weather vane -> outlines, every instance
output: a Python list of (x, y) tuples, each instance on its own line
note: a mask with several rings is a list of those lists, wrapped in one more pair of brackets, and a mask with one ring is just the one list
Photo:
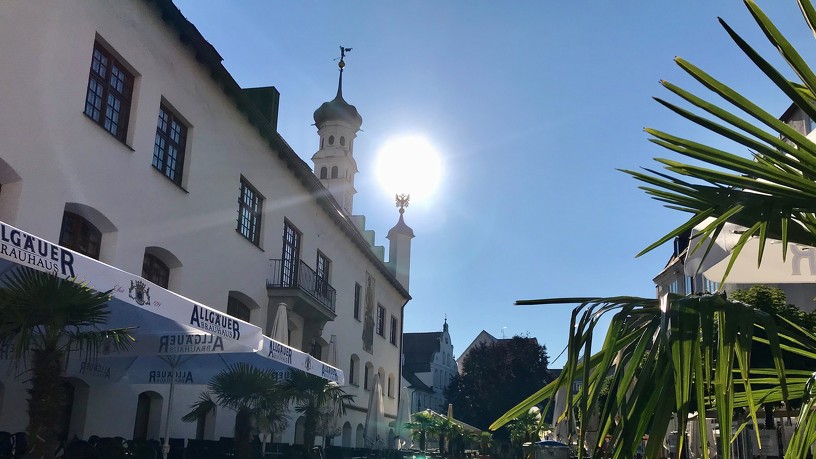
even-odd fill
[(343, 46), (339, 46), (341, 55), (339, 59), (338, 67), (339, 67), (341, 72), (342, 72), (345, 65), (344, 58), (346, 53), (351, 51), (353, 49), (351, 48), (347, 48)]
[(404, 213), (404, 208), (409, 206), (410, 194), (395, 194), (396, 207), (399, 207), (399, 213), (402, 214)]

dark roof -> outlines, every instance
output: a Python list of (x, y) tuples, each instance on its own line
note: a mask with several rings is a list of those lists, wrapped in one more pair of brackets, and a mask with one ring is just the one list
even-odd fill
[(442, 332), (426, 332), (422, 333), (403, 333), (403, 354), (404, 358), (403, 369), (404, 373), (416, 373), (431, 372), (430, 365), (434, 353), (439, 351), (439, 346)]
[(434, 390), (428, 386), (417, 377), (415, 373), (404, 372), (403, 377), (409, 384), (410, 389), (422, 391), (431, 393)]
[(331, 101), (323, 103), (314, 113), (313, 116), (316, 126), (320, 128), (322, 124), (332, 121), (339, 121), (348, 124), (355, 132), (359, 130), (362, 123), (362, 118), (355, 107), (345, 101), (342, 95), (342, 69), (341, 67), (337, 93), (335, 98)]
[(342, 208), (314, 175), (311, 169), (293, 150), (273, 127), (268, 118), (240, 86), (222, 64), (222, 58), (212, 45), (208, 42), (192, 23), (185, 18), (177, 6), (170, 0), (145, 0), (157, 4), (161, 18), (178, 33), (180, 42), (190, 47), (197, 61), (206, 67), (210, 76), (248, 119), (248, 123), (254, 127), (262, 138), (266, 140), (271, 148), (315, 199), (318, 204), (372, 263), (395, 289), (406, 299), (411, 300), (409, 293), (388, 268), (374, 253), (368, 243)]

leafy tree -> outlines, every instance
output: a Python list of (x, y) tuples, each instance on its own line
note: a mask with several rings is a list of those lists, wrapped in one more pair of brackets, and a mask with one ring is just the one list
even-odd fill
[(816, 331), (816, 314), (804, 311), (794, 305), (787, 302), (787, 298), (784, 291), (779, 288), (766, 285), (755, 285), (745, 290), (737, 290), (729, 294), (732, 300), (744, 302), (767, 313), (778, 317), (777, 323), (781, 324), (786, 321), (793, 322), (810, 331)]
[[(762, 404), (804, 398), (798, 425), (786, 452), (786, 458), (803, 458), (816, 440), (816, 378), (811, 372), (786, 368), (781, 350), (816, 359), (816, 337), (805, 328), (765, 312), (716, 294), (681, 298), (670, 296), (662, 301), (633, 297), (548, 299), (518, 302), (524, 304), (580, 304), (573, 312), (567, 364), (557, 380), (498, 418), (492, 427), (500, 427), (521, 412), (551, 396), (558, 387), (568, 387), (576, 378), (583, 381), (582, 390), (567, 402), (583, 413), (598, 408), (603, 434), (611, 434), (614, 447), (612, 458), (633, 457), (639, 439), (649, 426), (656, 435), (650, 436), (646, 449), (646, 457), (658, 457), (661, 439), (672, 416), (684, 419), (689, 412), (716, 409), (719, 426), (730, 426), (735, 407), (745, 407), (749, 418), (756, 424), (756, 413)], [(739, 155), (654, 129), (646, 129), (654, 143), (704, 164), (688, 164), (675, 160), (657, 159), (667, 171), (624, 171), (646, 184), (642, 189), (670, 208), (691, 214), (688, 220), (643, 250), (643, 254), (697, 227), (702, 236), (692, 240), (691, 250), (709, 251), (706, 240), (714, 241), (728, 222), (745, 228), (733, 250), (725, 277), (745, 244), (754, 237), (762, 254), (769, 239), (779, 239), (785, 248), (789, 242), (816, 246), (816, 143), (688, 61), (677, 56), (675, 63), (708, 90), (740, 111), (744, 117), (664, 80), (663, 86), (692, 107), (688, 109), (662, 99), (656, 101), (685, 118), (734, 143)], [(789, 99), (811, 119), (816, 119), (816, 74), (753, 0), (744, 3), (767, 39), (792, 69), (799, 81), (790, 81), (721, 19), (720, 23), (739, 48)], [(774, 359), (771, 368), (751, 367), (752, 340), (767, 344)], [(594, 354), (590, 344), (600, 316), (613, 315), (603, 347)], [(816, 33), (816, 10), (808, 0), (798, 0), (809, 33)], [(609, 375), (613, 378), (610, 394), (602, 407), (597, 403), (602, 380)], [(594, 458), (605, 453), (595, 445), (586, 445)], [(730, 459), (730, 448), (722, 447), (722, 458)], [(686, 425), (680, 423), (680, 449)], [(762, 337), (754, 334), (755, 326), (764, 330)], [(752, 153), (752, 159), (740, 155), (746, 149)]]
[(121, 351), (129, 347), (132, 339), (128, 329), (102, 329), (110, 314), (107, 303), (110, 299), (110, 291), (98, 292), (73, 279), (62, 279), (52, 274), (21, 267), (6, 274), (0, 290), (0, 348), (8, 349), (17, 365), (30, 358), (30, 383), (28, 406), (29, 422), (27, 430), (31, 457), (42, 458), (53, 458), (60, 444), (60, 420), (64, 417), (62, 401), (67, 397), (61, 378), (64, 373), (66, 360), (71, 352), (78, 352), (88, 358), (94, 358), (103, 343)]
[(348, 407), (354, 401), (354, 395), (346, 394), (344, 389), (336, 383), (301, 371), (291, 371), (288, 379), (284, 382), (284, 386), (295, 403), (295, 411), (304, 416), (304, 443), (307, 451), (311, 451), (320, 425), (327, 425), (328, 421), (344, 415)]
[[(777, 325), (782, 326), (789, 322), (796, 324), (811, 332), (816, 331), (816, 314), (803, 311), (794, 305), (788, 303), (784, 291), (779, 288), (766, 285), (755, 285), (746, 290), (736, 290), (730, 294), (731, 299), (748, 304), (774, 317)], [(773, 357), (768, 346), (763, 343), (755, 341), (752, 345), (751, 362), (752, 367), (761, 368), (773, 367)], [(782, 355), (786, 368), (803, 370), (812, 369), (816, 364), (814, 360), (782, 350)], [(766, 403), (764, 407), (765, 411), (765, 427), (769, 429), (774, 427), (774, 419), (773, 412), (778, 403)], [(757, 335), (762, 338), (768, 338), (763, 330), (756, 330)]]
[[(492, 344), (482, 344), (474, 348), (464, 361), (462, 374), (455, 376), (446, 391), (447, 401), (455, 406), (457, 419), (484, 430), (500, 415), (518, 402), (519, 395), (531, 394), (552, 379), (547, 368), (548, 359), (545, 347), (538, 344), (535, 339), (517, 336), (511, 339), (498, 341)], [(506, 439), (507, 433), (501, 435)]]
[(192, 405), (192, 410), (181, 419), (187, 422), (194, 422), (206, 415), (217, 405), (223, 406), (236, 412), (235, 431), (235, 443), (237, 458), (242, 459), (249, 459), (253, 457), (251, 442), (254, 433), (260, 430), (275, 432), (284, 430), (288, 426), (287, 409), (291, 394), (279, 380), (277, 373), (271, 370), (257, 368), (249, 364), (242, 362), (230, 366), (213, 377), (208, 385), (208, 391), (202, 394), (197, 402)]

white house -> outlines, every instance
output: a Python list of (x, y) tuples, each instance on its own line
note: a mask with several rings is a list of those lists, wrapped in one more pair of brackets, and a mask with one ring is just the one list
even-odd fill
[[(709, 239), (698, 246), (699, 240), (698, 233), (708, 222), (704, 222), (696, 228), (675, 239), (672, 256), (666, 266), (654, 279), (658, 297), (666, 293), (675, 293), (683, 295), (721, 290), (727, 292), (749, 288), (753, 285), (765, 284), (779, 288), (785, 292), (788, 302), (806, 311), (816, 311), (816, 251), (813, 247), (790, 244), (784, 248), (786, 259), (782, 260), (782, 241), (770, 240), (766, 245), (761, 265), (757, 266), (759, 245), (756, 237), (750, 238), (731, 269), (724, 285), (720, 285), (734, 247), (746, 229), (735, 224), (726, 224), (709, 250)], [(816, 140), (816, 123), (793, 104), (780, 118), (803, 134)], [(705, 253), (705, 260), (701, 261)]]
[(402, 385), (408, 390), (404, 396), (409, 405), (411, 413), (428, 409), (441, 413), (447, 413), (447, 404), (444, 392), (457, 372), (456, 362), (453, 353), (453, 345), (450, 337), (448, 323), (444, 320), (442, 332), (403, 333), (403, 368)]
[[(389, 234), (391, 258), (384, 260), (384, 248), (375, 245), (374, 232), (364, 228), (364, 217), (351, 215), (356, 167), (352, 149), (363, 118), (343, 99), (341, 78), (335, 98), (317, 109), (314, 166), (303, 163), (276, 131), (278, 93), (273, 87), (241, 88), (223, 66), (221, 56), (169, 0), (67, 0), (0, 3), (0, 148), (0, 220), (144, 278), (157, 285), (270, 330), (278, 308), (287, 308), (289, 344), (322, 360), (330, 359), (329, 343), (336, 353), (334, 364), (345, 372), (348, 392), (356, 397), (355, 406), (338, 425), (336, 445), (364, 446), (363, 427), (375, 373), (383, 380), (385, 417), (396, 417), (400, 377), (401, 333), (406, 302), (412, 233), (401, 217)], [(103, 409), (86, 382), (76, 378), (66, 381), (74, 395), (68, 436), (158, 437), (159, 423), (152, 423), (147, 431), (136, 424), (138, 410), (149, 410), (151, 419), (166, 409), (166, 387), (139, 385), (110, 388), (106, 395), (116, 406)], [(7, 384), (0, 393), (0, 430), (17, 431), (25, 429), (25, 396), (21, 388)], [(233, 416), (221, 412), (203, 433), (206, 439), (232, 435)], [(194, 438), (197, 426), (171, 419), (176, 436)], [(188, 406), (197, 397), (200, 387), (178, 391), (175, 406)], [(292, 426), (277, 440), (296, 443), (302, 430), (293, 413)], [(327, 85), (327, 100), (335, 89)]]

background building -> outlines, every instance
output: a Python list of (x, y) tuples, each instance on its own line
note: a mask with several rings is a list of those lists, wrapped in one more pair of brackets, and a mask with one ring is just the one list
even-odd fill
[[(729, 264), (731, 252), (747, 228), (726, 223), (705, 258), (701, 261), (707, 249), (708, 239), (696, 250), (699, 240), (696, 236), (705, 223), (675, 239), (672, 257), (664, 268), (654, 279), (658, 297), (666, 293), (688, 294), (706, 292), (744, 290), (758, 284), (764, 284), (779, 288), (785, 293), (788, 302), (805, 311), (816, 311), (816, 248), (788, 243), (785, 262), (781, 256), (781, 241), (769, 241), (764, 252), (761, 265), (757, 266), (759, 246), (757, 237), (750, 238), (734, 263), (724, 285), (719, 285)], [(797, 107), (793, 105), (779, 118), (810, 139), (816, 139), (816, 123)]]
[[(337, 426), (335, 445), (363, 446), (362, 430), (375, 373), (381, 377), (386, 417), (396, 417), (399, 386), (403, 308), (410, 297), (407, 290), (412, 233), (401, 218), (390, 234), (390, 258), (386, 261), (363, 217), (351, 215), (356, 169), (352, 145), (363, 119), (343, 98), (341, 79), (335, 99), (317, 109), (314, 168), (303, 162), (276, 131), (279, 92), (272, 87), (242, 89), (222, 65), (220, 55), (169, 0), (75, 1), (55, 2), (3, 2), (0, 7), (0, 87), (0, 164), (0, 220), (129, 272), (139, 274), (154, 284), (258, 325), (269, 333), (279, 308), (286, 308), (289, 344), (344, 369), (349, 392), (356, 397), (355, 406)], [(94, 387), (72, 378), (73, 405), (68, 436), (133, 436), (137, 409), (153, 410), (153, 415), (166, 409), (165, 387), (141, 385), (115, 389), (116, 415), (94, 411)], [(18, 431), (25, 428), (25, 394), (6, 386), (0, 405), (0, 430)], [(220, 412), (204, 436), (232, 436), (232, 414)], [(175, 406), (190, 406), (201, 389), (179, 390)], [(189, 438), (196, 437), (196, 426), (173, 419), (173, 430)], [(290, 429), (277, 440), (298, 441), (300, 422), (293, 416)], [(158, 422), (147, 435), (151, 438), (161, 427)]]
[(428, 409), (432, 410), (438, 413), (447, 413), (447, 404), (444, 392), (447, 388), (457, 371), (456, 362), (453, 355), (453, 346), (451, 342), (447, 321), (445, 320), (442, 332), (405, 333), (403, 337), (403, 379), (402, 383), (408, 390), (404, 396), (409, 403), (411, 413)]

